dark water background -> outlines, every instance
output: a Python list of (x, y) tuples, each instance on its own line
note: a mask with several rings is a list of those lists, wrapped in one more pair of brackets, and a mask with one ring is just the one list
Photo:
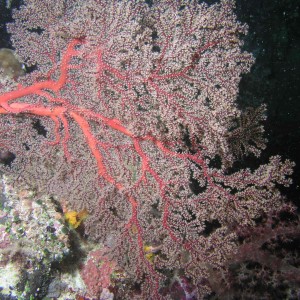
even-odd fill
[(239, 102), (244, 105), (255, 105), (262, 103), (267, 103), (267, 120), (265, 125), (266, 135), (269, 141), (266, 149), (261, 158), (264, 163), (272, 155), (280, 154), (284, 158), (288, 158), (297, 163), (292, 177), (294, 182), (292, 186), (284, 191), (288, 198), (300, 207), (300, 108), (300, 0), (237, 0), (237, 11), (238, 19), (249, 25), (249, 34), (245, 38), (245, 49), (254, 54), (256, 61), (250, 73), (245, 76), (241, 82)]

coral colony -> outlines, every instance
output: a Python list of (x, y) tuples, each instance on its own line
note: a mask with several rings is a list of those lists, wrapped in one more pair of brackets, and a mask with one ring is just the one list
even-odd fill
[[(7, 25), (18, 60), (26, 65), (27, 73), (11, 56), (11, 51), (1, 51), (0, 116), (1, 169), (12, 181), (14, 186), (25, 183), (40, 194), (48, 195), (70, 211), (68, 221), (79, 226), (84, 217), (84, 234), (87, 239), (104, 247), (91, 253), (81, 270), (86, 289), (85, 298), (104, 299), (103, 291), (111, 295), (113, 288), (110, 282), (114, 276), (122, 274), (126, 288), (115, 292), (123, 293), (118, 299), (189, 299), (201, 299), (228, 286), (229, 260), (239, 253), (241, 232), (249, 232), (257, 226), (257, 220), (284, 208), (293, 213), (293, 206), (285, 204), (277, 185), (287, 186), (292, 182), (285, 176), (291, 174), (293, 163), (281, 160), (279, 156), (271, 157), (268, 164), (261, 165), (255, 170), (245, 169), (237, 170), (233, 164), (245, 155), (259, 156), (265, 144), (261, 122), (264, 118), (265, 106), (241, 111), (236, 102), (241, 75), (249, 71), (254, 62), (252, 54), (241, 50), (241, 36), (247, 33), (247, 26), (237, 21), (234, 11), (234, 1), (224, 0), (211, 6), (194, 0), (162, 0), (147, 4), (143, 1), (91, 0), (82, 1), (66, 0), (25, 0), (21, 7), (13, 11), (14, 22)], [(6, 57), (14, 62), (15, 72), (6, 61)]]

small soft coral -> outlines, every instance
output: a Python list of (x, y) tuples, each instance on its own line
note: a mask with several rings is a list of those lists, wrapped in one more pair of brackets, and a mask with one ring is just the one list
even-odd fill
[(83, 220), (85, 220), (88, 214), (87, 210), (85, 209), (79, 212), (73, 211), (69, 211), (64, 214), (65, 218), (69, 225), (70, 225), (74, 228), (76, 228), (80, 225)]
[(106, 255), (107, 249), (98, 249), (90, 252), (85, 263), (82, 268), (80, 273), (83, 280), (86, 286), (87, 290), (87, 296), (91, 298), (104, 299), (100, 297), (100, 296), (105, 289), (108, 289), (111, 284), (111, 279), (116, 268), (116, 262), (110, 260)]
[(2, 70), (4, 75), (15, 79), (19, 77), (20, 76), (24, 75), (24, 64), (20, 63), (13, 50), (2, 48), (0, 50), (0, 67)]

